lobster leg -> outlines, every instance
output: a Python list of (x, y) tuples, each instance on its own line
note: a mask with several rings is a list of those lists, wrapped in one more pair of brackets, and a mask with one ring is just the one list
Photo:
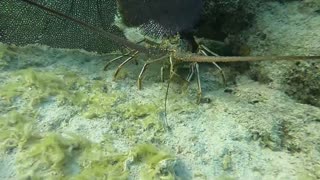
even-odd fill
[[(138, 77), (137, 83), (139, 91), (142, 87), (142, 79), (145, 72), (148, 66), (153, 63), (157, 62), (162, 61), (166, 58), (167, 58), (167, 56), (163, 56), (159, 58), (154, 60), (148, 61), (144, 64), (142, 68)], [(163, 68), (161, 68), (161, 76), (164, 76), (163, 75)], [(162, 77), (160, 77), (162, 78), (164, 77)]]
[(128, 58), (119, 65), (116, 70), (113, 76), (113, 80), (115, 80), (117, 75), (124, 65), (131, 61), (139, 52), (140, 51), (135, 51), (132, 55), (131, 54), (129, 58)]
[(104, 67), (104, 69), (102, 70), (106, 71), (110, 64), (118, 60), (123, 58), (124, 57), (130, 56), (129, 55), (133, 52), (129, 52), (125, 54), (124, 54), (113, 59), (109, 61), (108, 62)]
[(197, 77), (198, 94), (198, 98), (197, 103), (200, 104), (202, 96), (202, 91), (200, 77), (199, 69), (199, 65), (198, 63), (194, 63), (196, 73)]
[[(206, 51), (212, 55), (218, 57), (219, 55), (211, 51), (210, 49), (203, 45), (200, 45), (200, 53), (206, 56), (208, 56), (208, 53), (207, 55)], [(226, 86), (226, 80), (225, 75), (223, 71), (219, 65), (215, 62), (212, 62), (217, 68), (219, 71), (221, 75), (224, 85)]]
[(190, 71), (188, 75), (186, 80), (189, 82), (190, 82), (194, 74), (194, 63), (191, 63), (190, 65), (190, 69), (189, 67)]
[(191, 63), (190, 66), (190, 72), (186, 80), (187, 80), (189, 83), (191, 79), (196, 72), (197, 85), (198, 91), (198, 96), (197, 103), (200, 104), (202, 96), (202, 90), (201, 86), (200, 75), (199, 64), (195, 62), (193, 63)]

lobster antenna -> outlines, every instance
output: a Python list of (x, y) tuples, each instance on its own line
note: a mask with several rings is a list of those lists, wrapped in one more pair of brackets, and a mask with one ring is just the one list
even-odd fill
[(196, 62), (201, 63), (208, 62), (206, 63), (215, 62), (241, 62), (246, 61), (244, 62), (264, 61), (288, 61), (307, 60), (320, 60), (320, 56), (319, 55), (313, 56), (217, 56), (201, 56), (188, 53), (181, 54), (181, 53), (177, 56), (180, 61), (189, 62)]

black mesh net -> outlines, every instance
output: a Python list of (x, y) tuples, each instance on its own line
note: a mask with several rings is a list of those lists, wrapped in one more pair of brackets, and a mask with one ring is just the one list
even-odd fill
[[(55, 16), (40, 9), (32, 6), (20, 0), (0, 0), (0, 42), (2, 42), (10, 44), (23, 45), (36, 43), (48, 45), (52, 47), (65, 48), (73, 48), (84, 49), (89, 51), (106, 52), (113, 51), (119, 47), (115, 44), (107, 40), (96, 33), (86, 29), (75, 23), (63, 18)], [(39, 0), (35, 2), (70, 16), (118, 35), (120, 34), (116, 27), (112, 26), (117, 9), (116, 0)]]

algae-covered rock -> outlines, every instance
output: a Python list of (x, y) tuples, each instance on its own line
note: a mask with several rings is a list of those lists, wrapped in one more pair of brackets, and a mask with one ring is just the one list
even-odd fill
[[(281, 1), (284, 3), (274, 2), (270, 2), (262, 4), (261, 8), (253, 27), (249, 30), (243, 32), (243, 36), (247, 37), (247, 41), (253, 55), (269, 55), (290, 56), (319, 55), (319, 43), (320, 33), (319, 28), (320, 17), (313, 6), (308, 6), (309, 3), (314, 4), (315, 1)], [(276, 88), (281, 90), (301, 103), (312, 104), (310, 105), (319, 106), (319, 92), (320, 87), (319, 82), (319, 64), (318, 60), (310, 61), (274, 61), (270, 61), (251, 63), (250, 70), (250, 74), (252, 78), (260, 82), (269, 84), (271, 88)]]
[(252, 78), (261, 82), (266, 83), (270, 83), (275, 87), (283, 89), (284, 92), (298, 101), (298, 102), (308, 104), (319, 107), (320, 105), (320, 68), (320, 63), (315, 61), (301, 62), (277, 62), (273, 63), (267, 62), (256, 63), (251, 65), (250, 74)]
[(289, 72), (287, 72), (285, 85), (284, 85), (286, 93), (299, 101), (299, 102), (313, 105), (319, 107), (320, 107), (320, 63), (318, 62), (298, 62), (292, 68)]

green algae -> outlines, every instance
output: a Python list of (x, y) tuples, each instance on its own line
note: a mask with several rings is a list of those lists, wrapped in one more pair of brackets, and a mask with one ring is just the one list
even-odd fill
[(139, 124), (143, 129), (147, 129), (154, 128), (158, 130), (163, 129), (163, 124), (159, 119), (160, 108), (159, 108), (154, 104), (150, 103), (146, 104), (139, 104), (136, 102), (130, 102), (132, 103), (127, 103), (119, 105), (116, 110), (117, 111), (121, 114), (123, 119), (131, 120)]
[(143, 144), (138, 146), (131, 152), (131, 156), (132, 156), (135, 162), (139, 162), (144, 163), (144, 165), (141, 171), (141, 175), (142, 179), (175, 179), (174, 167), (175, 161), (174, 157), (169, 153), (165, 151), (159, 151), (155, 146), (148, 144)]
[(0, 97), (10, 104), (11, 104), (18, 98), (22, 99), (29, 102), (30, 107), (34, 107), (51, 100), (57, 101), (59, 105), (70, 105), (80, 107), (83, 116), (89, 119), (104, 117), (107, 113), (114, 112), (112, 107), (117, 100), (124, 97), (123, 93), (115, 92), (106, 92), (105, 82), (101, 80), (96, 80), (92, 82), (89, 80), (81, 78), (76, 73), (62, 69), (52, 72), (45, 72), (30, 68), (18, 71), (12, 74), (12, 76), (8, 82), (0, 87)]
[(14, 55), (16, 54), (16, 53), (10, 50), (10, 46), (7, 45), (0, 42), (0, 69), (4, 69), (6, 67), (10, 64), (9, 59), (11, 58), (7, 58)]
[(74, 135), (64, 136), (56, 134), (48, 134), (36, 143), (34, 143), (32, 147), (18, 154), (18, 159), (19, 165), (18, 170), (20, 178), (25, 179), (90, 179), (94, 178), (105, 179), (115, 179), (121, 177), (121, 179), (126, 179), (127, 171), (119, 167), (123, 166), (126, 155), (124, 154), (109, 154), (114, 151), (106, 146), (93, 143), (79, 136)]
[(102, 92), (102, 90), (94, 90), (90, 92), (88, 96), (86, 96), (86, 101), (87, 103), (83, 106), (85, 106), (83, 114), (85, 118), (91, 119), (96, 118), (100, 118), (106, 115), (106, 114), (114, 111), (112, 106), (113, 106), (116, 101), (120, 98), (120, 93), (111, 93), (105, 94), (107, 93)]
[(29, 148), (23, 151), (18, 154), (18, 162), (20, 162), (18, 166), (18, 171), (21, 178), (41, 179), (48, 178), (52, 179), (65, 177), (70, 176), (78, 171), (79, 168), (75, 160), (81, 151), (81, 148), (85, 147), (88, 143), (88, 141), (79, 138), (75, 136), (66, 137), (56, 134), (50, 134), (45, 136), (36, 142)]
[(140, 105), (136, 103), (127, 104), (115, 106), (116, 102), (126, 97), (123, 93), (117, 92), (107, 92), (105, 82), (101, 80), (96, 80), (92, 82), (88, 80), (82, 79), (75, 73), (62, 69), (55, 72), (45, 72), (30, 68), (28, 69), (20, 70), (14, 73), (8, 82), (0, 87), (0, 97), (9, 103), (13, 103), (18, 97), (28, 102), (31, 107), (37, 106), (45, 102), (50, 101), (54, 98), (60, 105), (67, 104), (80, 107), (82, 112), (81, 114), (86, 118), (90, 119), (103, 117), (109, 114), (121, 113), (124, 119), (131, 119), (136, 120), (141, 118), (144, 120), (139, 122), (145, 130), (151, 127), (162, 128), (162, 124), (157, 121), (159, 112), (158, 108), (152, 104), (146, 104)]
[(135, 142), (136, 141), (151, 142), (149, 141), (156, 142), (154, 141), (161, 142), (162, 134), (165, 132), (164, 123), (160, 118), (160, 109), (153, 103), (148, 103), (140, 104), (137, 102), (129, 102), (127, 103), (123, 103), (114, 107), (114, 111), (116, 112), (119, 119), (111, 122), (111, 128), (114, 132), (123, 136)]
[(25, 92), (25, 88), (23, 86), (22, 87), (20, 82), (12, 82), (5, 84), (1, 86), (0, 87), (0, 97), (8, 103), (12, 103), (16, 97), (20, 96)]
[(104, 92), (104, 81), (95, 81), (91, 84), (89, 80), (82, 79), (75, 73), (62, 69), (55, 72), (45, 72), (30, 68), (18, 71), (12, 74), (10, 81), (0, 87), (0, 97), (8, 103), (13, 103), (18, 97), (28, 102), (31, 107), (34, 107), (43, 103), (49, 101), (53, 98), (61, 105), (66, 104), (73, 105), (81, 108), (83, 112), (83, 116), (90, 119), (97, 118), (105, 116), (107, 112), (112, 112), (112, 106), (120, 96), (125, 97), (121, 94), (116, 92), (114, 93), (108, 93)]
[[(43, 134), (33, 131), (35, 115), (29, 116), (24, 113), (12, 112), (6, 116), (0, 117), (0, 133), (1, 148), (8, 150), (16, 148), (17, 162), (17, 173), (21, 179), (92, 179), (96, 178), (103, 179), (128, 179), (131, 172), (131, 166), (141, 166), (141, 174), (142, 179), (170, 179), (174, 178), (173, 163), (174, 158), (169, 153), (160, 150), (152, 145), (142, 145), (135, 147), (130, 152), (117, 152), (110, 143), (104, 144), (96, 144), (76, 135)], [(106, 88), (106, 82), (101, 80), (90, 80), (83, 78), (79, 78), (79, 74), (63, 69), (45, 71), (34, 68), (28, 68), (14, 72), (10, 72), (4, 84), (0, 86), (0, 97), (10, 103), (20, 102), (15, 100), (21, 100), (28, 103), (29, 107), (21, 107), (24, 109), (34, 109), (43, 103), (48, 102), (55, 101), (62, 105), (71, 105), (81, 108), (80, 114), (89, 119), (100, 118), (109, 115), (119, 115), (122, 119), (118, 125), (126, 129), (127, 122), (131, 121), (133, 125), (130, 130), (125, 130), (126, 135), (131, 137), (136, 136), (139, 129), (145, 130), (158, 131), (162, 129), (162, 124), (158, 117), (159, 111), (156, 105), (152, 104), (126, 103), (120, 106), (118, 102), (127, 97), (122, 93), (115, 91), (109, 92)]]
[(6, 151), (15, 148), (21, 148), (25, 146), (31, 139), (36, 137), (33, 126), (33, 120), (29, 117), (23, 114), (16, 111), (12, 111), (10, 112), (4, 116), (0, 117), (0, 149)]
[(66, 101), (66, 97), (70, 97), (69, 102), (73, 100), (72, 92), (70, 92), (71, 87), (73, 87), (75, 83), (79, 83), (79, 78), (69, 72), (64, 73), (60, 78), (58, 74), (51, 72), (44, 72), (30, 68), (30, 69), (19, 70), (11, 75), (10, 79), (12, 80), (0, 87), (0, 96), (4, 99), (9, 102), (13, 102), (15, 98), (19, 97), (29, 102), (32, 107), (49, 100), (49, 97), (56, 97), (59, 102), (63, 103)]
[(0, 68), (4, 67), (5, 66), (9, 64), (3, 59), (3, 58), (7, 49), (7, 48), (4, 44), (0, 43)]
[(133, 102), (129, 104), (124, 104), (120, 105), (118, 111), (124, 112), (123, 113), (123, 117), (127, 119), (129, 119), (129, 118), (134, 120), (136, 119), (143, 118), (147, 116), (148, 116), (154, 112), (157, 112), (157, 107), (153, 104), (139, 104), (135, 102)]
[(79, 158), (79, 163), (82, 167), (82, 171), (73, 178), (76, 179), (93, 179), (98, 177), (102, 179), (127, 179), (130, 172), (126, 169), (125, 164), (126, 159), (128, 158), (126, 153), (117, 153), (114, 149), (109, 146), (104, 146), (96, 144), (92, 144), (86, 148), (83, 152)]
[(146, 144), (138, 145), (128, 152), (117, 152), (106, 134), (106, 140), (98, 144), (90, 141), (80, 136), (73, 134), (65, 134), (61, 135), (56, 133), (42, 134), (34, 130), (33, 125), (34, 122), (30, 115), (13, 111), (0, 118), (0, 125), (1, 135), (0, 133), (1, 148), (6, 150), (14, 148), (17, 148), (17, 173), (20, 179), (90, 179), (94, 178), (109, 179), (128, 179), (131, 172), (130, 169), (131, 166), (140, 166), (140, 175), (142, 179), (174, 179), (174, 157), (168, 152), (161, 150), (150, 144)]
[(18, 173), (21, 179), (96, 179), (128, 179), (131, 172), (131, 166), (140, 166), (141, 175), (142, 179), (174, 179), (175, 176), (173, 162), (169, 167), (166, 162), (172, 161), (175, 159), (172, 155), (165, 151), (160, 150), (153, 145), (147, 144), (139, 145), (129, 152), (118, 153), (110, 144), (99, 144), (93, 143), (77, 135), (68, 135), (48, 134), (32, 143), (32, 145), (18, 153)]

